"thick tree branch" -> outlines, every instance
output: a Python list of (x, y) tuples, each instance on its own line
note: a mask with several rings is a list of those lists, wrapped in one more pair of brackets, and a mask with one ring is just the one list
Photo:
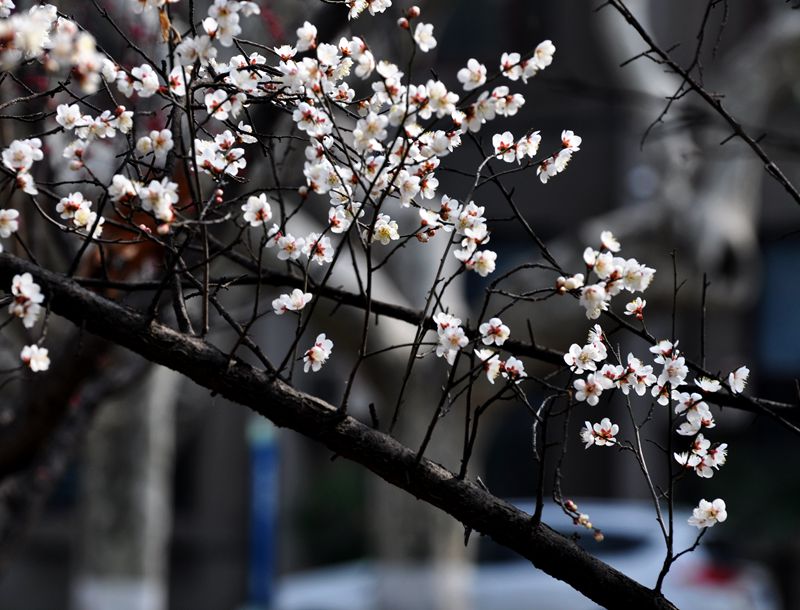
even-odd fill
[(668, 600), (581, 550), (577, 545), (543, 525), (534, 527), (530, 516), (427, 459), (417, 462), (415, 452), (389, 436), (348, 417), (337, 417), (335, 407), (317, 398), (301, 392), (237, 359), (230, 360), (225, 353), (199, 338), (184, 335), (156, 323), (148, 323), (145, 317), (79, 286), (76, 282), (3, 252), (0, 256), (0, 285), (9, 285), (13, 275), (29, 272), (41, 286), (51, 310), (94, 334), (125, 347), (154, 362), (178, 371), (202, 386), (250, 408), (282, 427), (290, 428), (323, 444), (333, 451), (366, 467), (388, 482), (449, 513), (468, 527), (485, 534), (528, 559), (537, 567), (555, 578), (562, 580), (602, 606), (614, 609), (675, 609)]

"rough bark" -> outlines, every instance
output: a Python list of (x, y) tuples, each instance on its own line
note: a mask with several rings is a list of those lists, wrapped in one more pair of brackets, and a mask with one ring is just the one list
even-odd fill
[(9, 285), (14, 274), (29, 272), (41, 286), (51, 310), (94, 334), (125, 347), (154, 362), (178, 371), (209, 390), (252, 409), (280, 426), (292, 429), (323, 444), (339, 455), (361, 464), (388, 482), (447, 512), (467, 526), (490, 537), (520, 554), (546, 573), (567, 583), (600, 605), (613, 609), (675, 609), (674, 605), (663, 597), (581, 550), (577, 545), (542, 524), (534, 528), (530, 516), (426, 458), (417, 463), (415, 452), (387, 435), (371, 428), (350, 417), (337, 416), (335, 407), (313, 396), (304, 393), (235, 358), (231, 360), (221, 350), (198, 338), (183, 335), (94, 293), (65, 277), (3, 252), (0, 256), (0, 285)]

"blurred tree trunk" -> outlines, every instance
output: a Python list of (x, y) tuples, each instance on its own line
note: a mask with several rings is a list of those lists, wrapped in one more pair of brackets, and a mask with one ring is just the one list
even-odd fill
[(124, 396), (109, 402), (100, 410), (87, 440), (79, 513), (82, 519), (78, 536), (77, 563), (72, 594), (72, 607), (76, 610), (165, 610), (167, 606), (168, 547), (171, 528), (171, 481), (174, 440), (174, 408), (179, 378), (177, 374), (162, 367), (152, 367), (137, 388)]

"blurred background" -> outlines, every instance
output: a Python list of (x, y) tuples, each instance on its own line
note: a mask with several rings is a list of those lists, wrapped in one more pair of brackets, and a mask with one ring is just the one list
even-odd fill
[[(474, 535), (465, 549), (463, 528), (297, 434), (275, 430), (243, 409), (156, 368), (109, 350), (91, 365), (79, 386), (46, 393), (67, 413), (50, 453), (34, 456), (22, 469), (0, 458), (1, 608), (28, 610), (249, 610), (559, 608), (593, 607), (568, 589)], [(726, 372), (746, 363), (751, 368), (751, 394), (796, 403), (800, 352), (800, 240), (800, 210), (741, 141), (727, 141), (730, 131), (695, 95), (681, 98), (641, 141), (681, 83), (661, 66), (643, 59), (619, 66), (647, 48), (611, 8), (587, 1), (438, 0), (420, 3), (423, 21), (434, 24), (438, 46), (415, 67), (415, 79), (426, 80), (432, 72), (456, 90), (456, 72), (471, 57), (495, 67), (503, 51), (527, 52), (547, 38), (557, 47), (554, 64), (521, 90), (528, 101), (517, 116), (493, 122), (480, 133), (542, 131), (544, 149), (557, 144), (561, 129), (572, 129), (584, 139), (567, 172), (543, 186), (532, 171), (509, 178), (524, 215), (562, 263), (577, 270), (583, 246), (596, 243), (601, 229), (611, 229), (622, 241), (624, 253), (660, 270), (648, 294), (648, 329), (659, 337), (670, 334), (673, 250), (681, 281), (677, 317), (681, 347), (694, 357), (700, 350), (702, 274), (709, 278), (705, 353), (710, 370)], [(682, 608), (800, 608), (800, 480), (794, 472), (800, 456), (800, 440), (767, 418), (726, 410), (719, 415), (715, 438), (730, 444), (729, 462), (711, 481), (687, 479), (679, 486), (678, 530), (699, 498), (724, 497), (729, 507), (729, 521), (711, 532), (709, 545), (676, 565), (665, 592)], [(781, 0), (752, 0), (713, 7), (700, 56), (704, 81), (797, 185), (800, 181), (800, 13)], [(577, 415), (563, 472), (562, 492), (584, 506), (608, 537), (603, 549), (583, 537), (580, 542), (640, 580), (653, 582), (662, 561), (660, 544), (637, 466), (630, 456), (609, 450), (585, 455), (577, 433), (582, 415)], [(410, 50), (393, 25), (403, 2), (382, 16), (347, 23), (344, 9), (307, 0), (259, 0), (263, 15), (246, 23), (244, 37), (269, 45), (295, 42), (294, 30), (307, 18), (317, 24), (324, 39), (336, 40), (349, 31), (363, 35), (377, 56), (402, 62)], [(506, 404), (487, 415), (470, 476), (479, 476), (494, 494), (528, 508), (537, 486), (529, 413), (518, 405)], [(692, 0), (628, 2), (661, 44), (686, 64), (693, 59), (706, 3)], [(584, 338), (588, 324), (581, 311), (554, 303), (518, 315), (532, 318), (537, 343), (563, 350)], [(492, 244), (504, 270), (538, 255), (518, 225), (495, 223)], [(108, 0), (100, 3), (142, 41), (159, 29), (145, 16), (131, 14), (127, 2)], [(432, 407), (416, 399), (397, 435), (416, 447)], [(460, 423), (444, 428), (432, 457), (457, 470)], [(376, 369), (351, 402), (381, 405), (385, 370)], [(304, 388), (335, 400), (342, 369), (331, 368)], [(476, 309), (487, 282), (473, 274), (457, 287), (457, 298)], [(86, 25), (98, 19), (90, 3), (64, 0), (58, 8)], [(417, 279), (396, 269), (398, 290), (419, 308)], [(449, 164), (472, 172), (480, 159), (467, 142)], [(486, 189), (479, 199), (497, 217), (508, 216), (500, 192)], [(463, 179), (440, 172), (441, 193), (462, 194)], [(13, 429), (14, 407), (0, 397), (0, 425)], [(572, 534), (569, 520), (553, 511), (552, 527)], [(120, 385), (114, 375), (122, 363), (138, 372)], [(78, 455), (57, 449), (80, 435)], [(100, 42), (114, 50), (113, 32), (97, 32)], [(340, 312), (338, 333), (346, 334), (347, 312)], [(70, 372), (83, 365), (73, 359), (61, 370)], [(15, 137), (3, 123), (4, 144)], [(84, 351), (99, 349), (82, 336)], [(426, 392), (418, 378), (417, 398)]]

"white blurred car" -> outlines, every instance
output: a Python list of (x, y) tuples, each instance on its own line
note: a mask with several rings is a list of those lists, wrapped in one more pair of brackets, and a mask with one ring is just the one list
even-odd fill
[[(602, 542), (596, 542), (589, 531), (572, 523), (556, 505), (545, 506), (543, 521), (565, 535), (579, 535), (578, 544), (597, 557), (646, 586), (654, 586), (664, 558), (664, 542), (651, 505), (643, 502), (601, 500), (578, 502), (580, 510), (589, 514), (594, 525), (602, 530), (605, 538)], [(479, 544), (478, 563), (461, 577), (466, 599), (465, 610), (595, 610), (598, 606), (567, 585), (537, 570), (526, 560), (486, 538), (474, 534), (471, 544)], [(721, 563), (703, 545), (683, 556), (672, 567), (663, 586), (664, 595), (682, 610), (780, 610), (780, 596), (767, 570), (751, 563)], [(288, 576), (279, 582), (275, 610), (373, 610), (386, 605), (386, 567), (373, 562), (356, 562)], [(453, 574), (432, 574), (430, 566), (422, 565), (417, 568), (390, 574), (396, 591), (389, 595), (389, 607), (394, 595), (406, 597), (427, 586), (441, 586), (441, 581), (453, 578)], [(676, 511), (674, 545), (676, 552), (692, 545), (699, 531), (686, 523), (690, 509)], [(528, 512), (533, 511), (530, 501), (516, 501), (515, 505)], [(413, 607), (407, 601), (396, 605), (404, 608)], [(379, 596), (385, 601), (379, 605)]]

